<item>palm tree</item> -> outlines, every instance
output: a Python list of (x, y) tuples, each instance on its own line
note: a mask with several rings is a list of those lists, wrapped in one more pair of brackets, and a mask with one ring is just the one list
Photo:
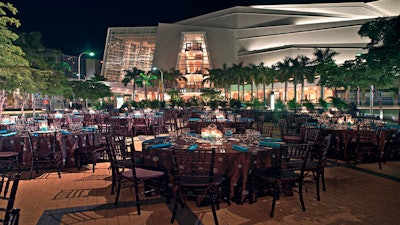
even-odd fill
[(254, 84), (256, 84), (257, 94), (256, 99), (258, 99), (258, 86), (256, 82), (256, 81), (260, 75), (260, 68), (259, 66), (254, 64), (250, 64), (248, 68), (249, 68), (249, 77), (248, 75), (249, 80), (251, 83), (251, 99), (249, 100), (253, 101)]
[(150, 84), (150, 86), (154, 86), (154, 80), (157, 80), (157, 76), (152, 73), (150, 70), (147, 74), (143, 73), (143, 72), (139, 74), (139, 77), (135, 79), (138, 81), (137, 83), (139, 87), (144, 87), (145, 101), (147, 101), (148, 100), (147, 95), (147, 88)]
[(233, 81), (231, 77), (230, 76), (229, 68), (228, 68), (226, 63), (225, 63), (222, 65), (220, 77), (217, 79), (219, 80), (221, 85), (223, 85), (225, 90), (225, 94), (226, 100), (231, 99), (231, 94), (230, 87), (233, 83)]
[(289, 57), (285, 57), (283, 60), (283, 61), (277, 63), (278, 73), (278, 77), (277, 77), (280, 82), (284, 82), (285, 83), (284, 92), (284, 101), (287, 102), (287, 95), (288, 83), (291, 78), (292, 78), (291, 69), (292, 65), (291, 64), (293, 60)]
[(314, 76), (314, 72), (310, 66), (311, 61), (310, 60), (307, 56), (301, 55), (299, 55), (294, 59), (292, 61), (293, 81), (294, 85), (294, 94), (295, 92), (294, 98), (297, 103), (297, 84), (301, 84), (301, 100), (305, 99), (304, 98), (304, 86), (305, 80), (306, 78), (309, 82), (313, 82), (315, 77)]
[(131, 70), (124, 70), (125, 74), (125, 76), (122, 82), (124, 85), (125, 86), (132, 81), (133, 81), (132, 86), (132, 100), (135, 100), (135, 93), (136, 85), (140, 83), (139, 80), (137, 83), (137, 79), (140, 78), (140, 74), (145, 72), (141, 70), (136, 67), (135, 67)]
[(301, 86), (301, 100), (304, 100), (304, 87), (305, 81), (306, 79), (308, 83), (313, 83), (315, 79), (315, 74), (313, 69), (311, 65), (312, 63), (311, 59), (306, 56), (302, 55), (300, 57), (300, 66), (303, 76), (302, 75), (302, 80), (300, 80)]
[(177, 84), (181, 81), (187, 82), (187, 78), (179, 71), (181, 70), (176, 70), (173, 68), (171, 68), (170, 71), (163, 71), (164, 73), (164, 81), (166, 81), (169, 83), (171, 83), (171, 85), (167, 85), (165, 86), (170, 86), (174, 88), (175, 89), (177, 88)]
[(240, 100), (240, 84), (241, 84), (243, 80), (242, 77), (244, 77), (245, 73), (245, 68), (243, 66), (243, 62), (242, 62), (238, 64), (233, 64), (232, 67), (229, 68), (229, 71), (232, 77), (232, 79), (236, 80), (237, 82), (238, 95), (237, 100), (241, 101)]
[(334, 67), (335, 71), (337, 67), (335, 62), (334, 62), (333, 58), (339, 54), (329, 48), (325, 48), (327, 49), (315, 49), (314, 53), (315, 59), (313, 63), (315, 67), (315, 73), (319, 75), (320, 77), (319, 84), (321, 87), (321, 97), (323, 100), (324, 96), (324, 86), (329, 77), (330, 70), (331, 71)]

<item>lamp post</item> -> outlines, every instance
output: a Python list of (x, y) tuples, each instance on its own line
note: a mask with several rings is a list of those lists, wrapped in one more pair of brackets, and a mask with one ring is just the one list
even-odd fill
[[(87, 97), (85, 99), (85, 104), (86, 110), (88, 108), (88, 104)], [(84, 81), (85, 83), (87, 79), (86, 75), (83, 75), (84, 79)], [(80, 76), (78, 77), (80, 78)], [(81, 79), (79, 79), (79, 80), (80, 80)]]
[(78, 66), (77, 71), (78, 79), (79, 81), (81, 76), (80, 72), (81, 70), (80, 66), (81, 67), (80, 63), (81, 61), (81, 57), (86, 54), (90, 56), (94, 56), (94, 54), (95, 53), (86, 51), (81, 53), (78, 55), (78, 64), (77, 68)]
[[(77, 72), (78, 80), (81, 80), (81, 72), (80, 74), (81, 68), (79, 67), (81, 67), (80, 63), (81, 61), (81, 57), (86, 54), (90, 56), (94, 56), (94, 53), (92, 52), (87, 51), (80, 53), (78, 56)], [(88, 102), (86, 97), (85, 100), (85, 107), (88, 108)], [(84, 76), (84, 80), (86, 81), (86, 75), (82, 75)]]
[(164, 91), (164, 75), (162, 70), (157, 68), (158, 67), (153, 67), (153, 70), (159, 70), (161, 75), (161, 87), (162, 97), (162, 101), (164, 101), (165, 94)]

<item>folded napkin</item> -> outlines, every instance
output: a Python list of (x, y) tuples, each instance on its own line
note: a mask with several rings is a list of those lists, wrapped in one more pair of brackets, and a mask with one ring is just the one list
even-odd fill
[(70, 134), (70, 132), (65, 130), (61, 130), (61, 134), (66, 135)]
[(0, 134), (4, 134), (7, 133), (7, 130), (0, 130)]
[(95, 127), (84, 127), (83, 126), (82, 131), (86, 131), (93, 132), (97, 130), (97, 128)]
[(266, 139), (265, 137), (263, 141), (268, 142), (281, 142), (283, 141), (279, 138), (273, 138), (267, 137)]
[(17, 132), (9, 132), (11, 133), (6, 133), (0, 134), (0, 136), (4, 137), (13, 136), (17, 134)]
[(224, 135), (227, 136), (232, 136), (233, 134), (233, 132), (231, 131), (227, 131), (227, 133), (226, 131)]
[[(158, 136), (155, 138), (159, 140), (163, 140), (169, 138), (170, 138), (170, 136)], [(154, 141), (155, 141), (155, 140), (154, 139)]]
[(271, 142), (261, 141), (260, 140), (259, 145), (264, 146), (266, 146), (274, 148), (278, 148), (282, 145), (281, 144), (276, 142)]
[(400, 125), (388, 124), (387, 123), (386, 127), (392, 129), (400, 129)]
[(235, 150), (242, 152), (248, 152), (249, 151), (248, 148), (244, 147), (245, 146), (236, 145), (232, 145), (232, 149)]
[(199, 118), (189, 118), (189, 121), (199, 121), (201, 119)]
[(151, 148), (167, 148), (173, 145), (171, 144), (173, 143), (168, 142), (167, 143), (163, 143), (152, 145), (151, 144)]
[(189, 151), (193, 151), (197, 149), (198, 145), (199, 144), (195, 144), (191, 145), (188, 149)]

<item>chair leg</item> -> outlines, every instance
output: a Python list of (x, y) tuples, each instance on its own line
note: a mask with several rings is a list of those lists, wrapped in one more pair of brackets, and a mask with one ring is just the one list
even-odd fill
[(21, 173), (20, 164), (19, 156), (17, 156), (16, 159), (17, 169), (18, 173)]
[(326, 191), (325, 179), (324, 172), (324, 168), (322, 168), (321, 171), (321, 179), (323, 190), (324, 191)]
[(214, 203), (213, 202), (211, 206), (212, 208), (212, 212), (215, 223), (215, 225), (218, 225), (218, 221), (216, 212), (216, 208)]
[(176, 192), (175, 195), (175, 201), (173, 209), (172, 217), (171, 218), (170, 223), (173, 223), (175, 219), (178, 207), (178, 203), (181, 202), (180, 199), (180, 193)]
[[(61, 174), (62, 166), (60, 166), (57, 170), (58, 177), (61, 178)], [(58, 166), (57, 165), (57, 167), (58, 167)]]
[(299, 195), (302, 208), (303, 211), (306, 211), (303, 197), (303, 192), (302, 194), (303, 190), (303, 185), (304, 185), (303, 181), (300, 181), (299, 184), (299, 193), (298, 191)]
[(30, 173), (29, 180), (33, 179), (32, 178), (34, 166), (34, 162), (32, 161)]
[(381, 161), (382, 161), (381, 153), (379, 152), (377, 153), (377, 157), (379, 168), (380, 169), (382, 169)]
[(94, 155), (93, 157), (92, 166), (92, 172), (95, 173), (96, 160)]
[(117, 184), (116, 195), (114, 205), (117, 206), (118, 204), (119, 197), (121, 188), (121, 181), (119, 180), (118, 179)]
[(139, 191), (138, 184), (139, 183), (135, 182), (135, 194), (136, 206), (138, 214), (139, 216), (140, 214), (140, 204)]
[(112, 177), (112, 184), (111, 191), (111, 195), (114, 195), (114, 192), (116, 184), (115, 176), (113, 174)]
[(316, 174), (315, 183), (316, 181), (316, 187), (317, 197), (317, 201), (320, 201), (320, 178), (321, 174), (319, 170)]
[(280, 192), (279, 188), (280, 188), (278, 183), (277, 182), (274, 186), (273, 193), (273, 199), (270, 213), (270, 217), (272, 218), (274, 214), (274, 210), (276, 205), (276, 202), (279, 198)]

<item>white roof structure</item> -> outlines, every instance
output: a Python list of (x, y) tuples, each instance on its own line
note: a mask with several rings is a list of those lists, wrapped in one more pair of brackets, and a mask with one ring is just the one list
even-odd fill
[[(314, 58), (313, 54), (316, 48), (330, 48), (340, 54), (334, 58), (338, 64), (350, 59), (354, 59), (356, 54), (365, 52), (364, 48), (369, 41), (367, 38), (361, 38), (358, 34), (361, 25), (379, 17), (391, 17), (400, 15), (400, 0), (379, 0), (367, 2), (327, 3), (305, 4), (265, 5), (241, 6), (233, 7), (172, 23), (160, 23), (155, 27), (147, 27), (155, 32), (147, 35), (154, 36), (155, 44), (150, 47), (149, 56), (141, 61), (150, 60), (147, 64), (164, 70), (186, 68), (182, 65), (183, 59), (179, 56), (184, 54), (185, 34), (198, 34), (204, 38), (196, 42), (207, 50), (207, 65), (211, 68), (221, 68), (224, 63), (230, 66), (234, 63), (253, 64), (257, 65), (262, 62), (266, 65), (272, 65), (280, 61), (286, 56), (294, 58), (298, 55), (305, 55), (310, 58)], [(124, 69), (132, 69), (132, 65), (141, 65), (134, 62), (136, 56), (129, 56), (133, 45), (129, 40), (131, 31), (126, 31), (127, 35), (122, 38), (111, 36), (116, 28), (110, 28), (106, 44), (104, 63), (105, 68), (110, 65), (121, 65), (129, 59), (130, 64), (125, 68), (120, 68), (120, 72), (116, 71), (114, 76), (123, 76)], [(125, 42), (118, 42), (120, 57), (118, 54), (115, 62), (106, 61), (111, 50), (106, 49), (113, 46), (113, 40), (121, 40)], [(132, 38), (141, 39), (140, 35)]]
[[(354, 58), (355, 54), (360, 52), (370, 40), (360, 37), (357, 33), (361, 25), (370, 20), (380, 17), (396, 16), (400, 14), (400, 0), (380, 0), (367, 3), (360, 2), (276, 5), (237, 6), (169, 24), (159, 23), (156, 50), (153, 63), (162, 68), (169, 68), (174, 67), (178, 48), (180, 33), (186, 31), (206, 31), (210, 52), (211, 64), (218, 69), (223, 63), (229, 64), (242, 62), (246, 64), (250, 63), (257, 64), (263, 62), (268, 65), (276, 63), (286, 56), (292, 57), (300, 54), (312, 56), (315, 48), (330, 48), (340, 53), (336, 59), (339, 64), (347, 59)], [(177, 43), (170, 42), (175, 39)]]

